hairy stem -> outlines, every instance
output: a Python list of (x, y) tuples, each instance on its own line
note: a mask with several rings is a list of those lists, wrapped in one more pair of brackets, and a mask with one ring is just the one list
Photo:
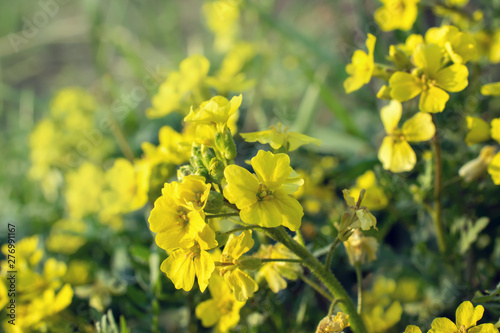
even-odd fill
[(361, 266), (359, 263), (355, 265), (355, 268), (357, 280), (357, 290), (358, 294), (357, 305), (357, 310), (360, 315), (362, 311), (362, 275)]
[(310, 286), (317, 292), (330, 301), (333, 302), (333, 296), (331, 295), (319, 285), (317, 283), (303, 275), (302, 273), (300, 276), (301, 280), (302, 280)]
[(334, 241), (330, 247), (330, 248), (325, 261), (325, 270), (330, 271), (331, 263), (333, 256), (334, 251), (337, 246), (340, 242), (340, 239), (337, 237)]
[(339, 304), (342, 311), (349, 315), (349, 323), (350, 321), (352, 331), (356, 333), (366, 333), (367, 331), (363, 322), (356, 310), (354, 303), (346, 291), (337, 279), (331, 272), (326, 270), (323, 264), (316, 258), (303, 246), (298, 243), (289, 236), (283, 227), (272, 228), (265, 231), (270, 237), (280, 242), (293, 252), (300, 258), (303, 259), (303, 265), (307, 267), (313, 274), (317, 276), (328, 289), (335, 298), (344, 300)]

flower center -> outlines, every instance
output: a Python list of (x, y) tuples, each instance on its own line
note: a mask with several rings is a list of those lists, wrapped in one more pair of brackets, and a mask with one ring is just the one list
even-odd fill
[(423, 90), (427, 90), (431, 87), (435, 86), (437, 84), (436, 80), (432, 79), (426, 75), (424, 73), (421, 78), (423, 85)]
[(183, 226), (187, 224), (189, 222), (189, 218), (186, 211), (182, 208), (178, 208), (178, 213), (176, 216), (177, 223)]
[(457, 333), (466, 333), (467, 331), (466, 327), (463, 325), (459, 328), (459, 332)]
[(272, 194), (272, 191), (269, 190), (267, 186), (261, 183), (260, 182), (257, 194), (257, 197), (259, 201), (267, 200), (271, 200), (274, 198)]

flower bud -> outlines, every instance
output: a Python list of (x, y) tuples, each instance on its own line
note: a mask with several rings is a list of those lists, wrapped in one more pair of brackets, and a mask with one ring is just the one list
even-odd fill
[(406, 54), (399, 48), (393, 45), (391, 45), (389, 50), (389, 54), (390, 60), (394, 62), (394, 63), (398, 69), (407, 69), (412, 67), (410, 60)]
[(181, 165), (177, 171), (177, 178), (181, 181), (183, 177), (194, 174), (194, 170), (192, 166), (190, 165)]
[(229, 128), (225, 127), (225, 130), (222, 132), (217, 132), (215, 136), (215, 144), (216, 148), (220, 151), (223, 157), (228, 160), (232, 160), (237, 156), (237, 151), (235, 143)]
[(223, 198), (222, 194), (216, 191), (210, 191), (204, 210), (205, 212), (214, 214), (220, 212), (221, 209), (223, 205)]
[(214, 158), (210, 161), (208, 170), (210, 177), (215, 183), (220, 184), (222, 180), (224, 177), (224, 170), (225, 166), (224, 166), (223, 162), (222, 162), (216, 158)]
[(342, 312), (338, 312), (336, 316), (331, 315), (326, 317), (321, 320), (315, 333), (338, 333), (342, 332), (345, 328), (350, 326), (348, 320), (349, 316)]

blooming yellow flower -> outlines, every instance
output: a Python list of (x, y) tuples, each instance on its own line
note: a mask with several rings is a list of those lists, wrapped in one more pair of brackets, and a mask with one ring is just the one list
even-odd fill
[(476, 117), (466, 116), (467, 126), (469, 131), (465, 139), (466, 142), (469, 146), (473, 144), (480, 143), (486, 141), (490, 138), (490, 125), (486, 122), (480, 118)]
[(398, 29), (407, 31), (411, 29), (417, 17), (418, 12), (417, 5), (420, 0), (381, 0), (384, 5), (376, 10), (374, 16), (377, 23), (383, 31), (390, 31)]
[[(166, 250), (178, 248), (190, 248), (194, 246), (195, 236), (205, 228), (204, 212), (194, 208), (204, 207), (210, 186), (206, 185), (202, 188), (196, 183), (198, 180), (197, 176), (185, 176), (182, 183), (175, 182), (166, 183), (162, 191), (162, 196), (158, 198), (155, 202), (149, 218), (150, 229), (157, 234), (155, 239), (158, 246)], [(177, 194), (181, 194), (180, 198)]]
[(241, 302), (245, 301), (255, 293), (258, 289), (258, 284), (246, 273), (239, 268), (238, 267), (238, 260), (243, 254), (247, 252), (253, 247), (254, 243), (251, 230), (246, 230), (238, 236), (231, 234), (228, 239), (221, 256), (221, 262), (226, 265), (221, 269), (220, 273), (223, 277), (233, 292), (236, 299)]
[(453, 323), (449, 318), (437, 318), (432, 321), (430, 333), (452, 333), (456, 332), (483, 333), (498, 333), (498, 329), (492, 324), (483, 324), (476, 326), (478, 320), (482, 318), (484, 311), (484, 306), (479, 305), (474, 308), (471, 302), (465, 301), (456, 309), (456, 323)]
[(321, 144), (321, 140), (296, 132), (288, 131), (288, 127), (283, 126), (280, 122), (276, 127), (272, 126), (267, 130), (248, 133), (241, 133), (240, 135), (248, 142), (258, 142), (262, 144), (269, 144), (273, 149), (277, 149), (284, 147), (286, 151), (293, 151), (304, 145), (311, 143), (318, 146)]
[(293, 183), (286, 182), (294, 171), (290, 166), (290, 160), (287, 154), (275, 154), (261, 150), (250, 162), (256, 175), (243, 168), (235, 165), (230, 165), (225, 169), (224, 174), (228, 184), (224, 189), (224, 196), (238, 207), (242, 221), (249, 224), (257, 224), (266, 227), (275, 227), (283, 225), (294, 231), (300, 227), (303, 210), (299, 202), (288, 195), (297, 191), (303, 183), (300, 178)]
[(458, 92), (466, 88), (468, 84), (468, 70), (466, 66), (461, 64), (455, 64), (442, 68), (443, 55), (439, 46), (435, 44), (421, 44), (416, 47), (413, 56), (413, 62), (419, 70), (412, 74), (399, 71), (393, 74), (389, 81), (391, 88), (391, 97), (401, 102), (409, 100), (421, 94), (419, 106), (421, 112), (440, 112), (444, 110), (445, 105), (449, 98), (447, 91), (452, 92)]
[(365, 84), (369, 82), (372, 76), (375, 65), (374, 62), (374, 52), (376, 40), (376, 37), (369, 33), (366, 41), (366, 45), (368, 50), (368, 53), (360, 50), (356, 50), (352, 56), (351, 63), (346, 66), (346, 72), (350, 75), (344, 82), (344, 86), (346, 93), (350, 93), (355, 91), (361, 88)]
[(195, 311), (197, 317), (201, 320), (204, 327), (209, 327), (214, 326), (217, 333), (224, 333), (235, 327), (238, 323), (240, 319), (239, 311), (245, 304), (245, 302), (241, 302), (236, 299), (230, 287), (220, 276), (213, 274), (209, 281), (209, 285), (208, 287), (212, 298), (198, 304)]
[(242, 101), (242, 95), (235, 96), (229, 101), (224, 97), (220, 96), (216, 96), (207, 101), (203, 102), (195, 111), (192, 107), (190, 112), (184, 119), (185, 121), (198, 123), (199, 124), (207, 124), (215, 126), (218, 132), (223, 132), (226, 127), (229, 120), (238, 110)]
[(203, 293), (207, 286), (212, 273), (216, 269), (212, 256), (206, 251), (217, 246), (214, 231), (206, 224), (202, 232), (196, 235), (194, 241), (195, 245), (189, 248), (180, 248), (173, 251), (168, 258), (163, 261), (160, 268), (171, 279), (174, 284), (176, 289), (183, 289), (189, 292), (193, 287), (195, 276), (197, 277), (200, 290)]
[(225, 51), (229, 49), (234, 42), (238, 33), (238, 22), (240, 15), (240, 10), (239, 5), (240, 1), (236, 0), (219, 0), (213, 1), (205, 2), (203, 6), (203, 12), (206, 19), (208, 28), (215, 34), (215, 48), (220, 51)]
[(379, 150), (378, 157), (382, 163), (384, 169), (397, 173), (412, 170), (416, 162), (416, 155), (408, 142), (417, 142), (429, 140), (434, 136), (435, 128), (430, 115), (425, 113), (419, 112), (409, 119), (403, 125), (401, 130), (397, 127), (402, 114), (402, 107), (400, 103), (393, 100), (390, 104), (382, 108), (381, 112), (381, 116), (387, 136), (385, 137)]
[(349, 190), (351, 195), (355, 198), (359, 196), (362, 189), (366, 190), (362, 203), (364, 207), (365, 206), (370, 210), (378, 210), (382, 209), (386, 207), (388, 203), (388, 199), (383, 190), (377, 183), (376, 179), (375, 174), (372, 170), (367, 170), (363, 175), (359, 176), (356, 180), (356, 185)]
[(85, 244), (87, 240), (85, 236), (87, 229), (87, 224), (80, 220), (70, 220), (62, 219), (57, 222), (51, 227), (50, 234), (46, 240), (46, 246), (49, 251), (66, 254), (74, 254), (79, 248)]

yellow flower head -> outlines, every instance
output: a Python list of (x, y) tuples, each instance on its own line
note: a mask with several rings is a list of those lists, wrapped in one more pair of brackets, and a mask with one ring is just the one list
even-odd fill
[(162, 196), (155, 201), (154, 207), (149, 218), (150, 230), (156, 233), (156, 242), (158, 246), (166, 250), (178, 248), (189, 248), (195, 245), (195, 236), (205, 228), (204, 212), (198, 209), (204, 207), (210, 186), (200, 184), (201, 179), (196, 176), (185, 176), (182, 183), (175, 182), (166, 183), (162, 191)]
[(496, 83), (492, 83), (484, 85), (481, 88), (481, 94), (485, 95), (486, 96), (499, 96), (500, 94), (500, 82), (494, 82)]
[(207, 124), (215, 126), (218, 132), (223, 132), (230, 118), (236, 113), (242, 102), (242, 95), (235, 96), (229, 101), (224, 97), (220, 96), (216, 96), (207, 101), (203, 102), (197, 109), (196, 111), (191, 107), (190, 113), (186, 116), (184, 120), (190, 122), (194, 122), (200, 124)]
[(190, 292), (194, 284), (195, 275), (198, 280), (198, 284), (201, 292), (205, 291), (212, 273), (216, 269), (212, 256), (206, 251), (217, 246), (214, 231), (206, 224), (202, 231), (194, 237), (194, 245), (188, 248), (180, 248), (172, 252), (168, 258), (163, 261), (160, 268), (171, 279), (174, 284), (176, 289), (183, 289)]
[(239, 0), (218, 0), (216, 1), (209, 1), (204, 3), (203, 8), (203, 12), (206, 19), (208, 28), (215, 34), (215, 46), (218, 51), (225, 51), (230, 48), (238, 33), (238, 22), (240, 15)]
[(400, 71), (393, 74), (389, 81), (391, 88), (391, 97), (396, 100), (401, 102), (409, 100), (421, 94), (420, 98), (419, 107), (420, 111), (427, 112), (442, 112), (449, 98), (447, 91), (452, 92), (459, 92), (466, 88), (468, 84), (468, 70), (466, 66), (461, 64), (455, 64), (442, 68), (443, 56), (441, 49), (437, 44), (419, 44), (416, 48), (413, 54), (413, 62), (418, 69), (412, 74)]
[(412, 170), (416, 162), (416, 155), (408, 142), (419, 142), (431, 139), (434, 135), (435, 131), (435, 127), (432, 121), (432, 117), (428, 114), (420, 112), (416, 114), (405, 122), (400, 130), (398, 124), (402, 114), (402, 107), (400, 103), (393, 100), (390, 104), (382, 108), (381, 112), (381, 116), (387, 136), (385, 137), (379, 150), (378, 157), (382, 163), (384, 169), (397, 173)]
[(210, 278), (208, 287), (212, 298), (198, 304), (195, 311), (197, 317), (201, 319), (203, 327), (208, 327), (215, 326), (216, 332), (220, 333), (224, 333), (235, 327), (238, 323), (240, 319), (239, 311), (246, 304), (237, 300), (228, 284), (218, 275), (215, 274)]
[(466, 142), (469, 146), (474, 144), (479, 143), (486, 141), (490, 139), (490, 125), (486, 122), (480, 118), (476, 117), (467, 116), (466, 118), (467, 122), (467, 126), (469, 131), (465, 139)]
[(369, 82), (372, 76), (375, 65), (374, 62), (374, 51), (375, 47), (376, 37), (369, 33), (366, 41), (366, 45), (369, 53), (359, 50), (355, 51), (352, 57), (351, 63), (346, 66), (346, 72), (350, 75), (344, 82), (344, 86), (346, 93), (350, 93), (355, 91), (361, 88), (365, 84)]
[(80, 220), (67, 220), (63, 219), (54, 224), (51, 229), (50, 234), (46, 240), (46, 246), (49, 251), (66, 254), (74, 254), (79, 248), (85, 244), (87, 240), (85, 236), (87, 229), (87, 224)]
[(358, 264), (364, 264), (375, 260), (377, 251), (379, 246), (378, 241), (373, 237), (368, 237), (364, 236), (360, 229), (355, 229), (354, 231), (347, 241), (343, 242), (351, 265), (354, 266)]
[(297, 191), (303, 183), (302, 179), (294, 179), (294, 183), (288, 181), (291, 176), (295, 178), (296, 174), (290, 165), (290, 160), (287, 154), (275, 154), (261, 150), (250, 162), (256, 174), (251, 174), (247, 169), (234, 165), (230, 165), (225, 169), (224, 174), (228, 184), (224, 189), (224, 195), (230, 202), (235, 204), (240, 210), (240, 217), (244, 223), (260, 225), (266, 227), (275, 227), (283, 225), (294, 231), (300, 227), (303, 210), (299, 202), (288, 195)]
[(456, 309), (456, 323), (453, 323), (449, 318), (437, 318), (432, 321), (430, 333), (438, 333), (473, 332), (494, 333), (498, 333), (498, 331), (493, 324), (483, 324), (476, 326), (478, 320), (482, 318), (484, 311), (484, 306), (479, 305), (474, 308), (473, 304), (469, 301), (465, 301)]
[(234, 293), (235, 298), (240, 302), (245, 301), (255, 293), (258, 289), (258, 284), (245, 272), (238, 268), (238, 260), (243, 254), (247, 252), (253, 247), (254, 243), (251, 230), (246, 230), (238, 236), (231, 234), (228, 239), (221, 256), (221, 262), (228, 265), (223, 267), (220, 272), (231, 289)]
[(417, 5), (420, 0), (381, 0), (384, 5), (376, 10), (374, 16), (377, 23), (383, 31), (390, 31), (398, 29), (407, 31), (411, 29), (417, 17), (418, 12)]
[(280, 122), (276, 127), (272, 126), (267, 130), (248, 133), (241, 133), (240, 135), (248, 142), (258, 142), (262, 144), (270, 144), (273, 149), (277, 149), (284, 147), (286, 151), (293, 151), (304, 145), (311, 143), (318, 146), (321, 144), (321, 140), (296, 132), (288, 131), (288, 127), (283, 126)]
[(349, 316), (342, 312), (338, 312), (335, 316), (331, 315), (324, 318), (320, 321), (316, 333), (339, 333), (343, 332), (345, 328), (350, 326), (349, 321), (348, 323)]

